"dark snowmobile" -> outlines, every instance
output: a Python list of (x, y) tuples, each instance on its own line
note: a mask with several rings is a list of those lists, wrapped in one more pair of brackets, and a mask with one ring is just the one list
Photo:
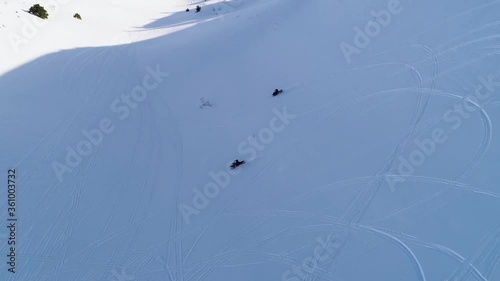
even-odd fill
[(243, 161), (240, 161), (237, 159), (230, 165), (231, 169), (234, 169), (239, 166), (245, 163), (244, 159)]
[(282, 93), (284, 91), (281, 89), (279, 90), (277, 89), (276, 88), (272, 95), (275, 96), (276, 96)]

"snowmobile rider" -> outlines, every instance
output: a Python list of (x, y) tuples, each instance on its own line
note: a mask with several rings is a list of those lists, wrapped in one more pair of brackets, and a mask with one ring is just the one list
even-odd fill
[(244, 163), (244, 161), (240, 161), (237, 159), (231, 164), (231, 168), (235, 168)]
[(283, 92), (283, 90), (274, 89), (276, 90), (273, 92), (273, 96), (277, 96), (279, 94)]

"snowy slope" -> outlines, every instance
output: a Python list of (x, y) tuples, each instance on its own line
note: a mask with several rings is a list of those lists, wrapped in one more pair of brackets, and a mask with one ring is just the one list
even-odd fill
[[(16, 54), (8, 40), (1, 43), (0, 110), (1, 172), (15, 167), (17, 176), (17, 273), (9, 273), (4, 262), (0, 271), (1, 280), (240, 280), (465, 280), (499, 280), (500, 236), (499, 143), (494, 130), (500, 116), (498, 43), (500, 1), (477, 4), (466, 1), (333, 1), (327, 0), (181, 1), (72, 1), (67, 5)], [(23, 27), (15, 12), (35, 2), (6, 1), (0, 12), (1, 37)], [(7, 225), (7, 188), (0, 190), (0, 221)], [(227, 168), (235, 158), (248, 161), (233, 171)], [(284, 93), (274, 98), (270, 95), (275, 88), (284, 88)], [(78, 22), (70, 17), (78, 11), (85, 20)], [(201, 4), (201, 13), (183, 11)], [(0, 244), (2, 256), (9, 250), (6, 244)], [(371, 37), (358, 33), (367, 26)]]
[[(78, 1), (61, 0), (45, 1), (28, 0), (24, 1), (4, 0), (0, 5), (0, 35), (3, 39), (0, 43), (1, 52), (0, 57), (2, 64), (0, 68), (1, 73), (37, 57), (61, 50), (79, 47), (93, 47), (126, 44), (152, 36), (146, 32), (138, 33), (142, 26), (166, 15), (172, 15), (189, 7), (193, 9), (195, 1), (177, 0), (163, 1), (159, 0), (139, 1), (96, 0)], [(45, 7), (49, 15), (48, 20), (41, 20), (27, 12), (32, 5), (38, 3)], [(163, 34), (184, 28), (182, 23), (177, 29), (164, 30)], [(73, 18), (74, 13), (79, 13), (82, 17), (82, 21)], [(156, 31), (155, 36), (162, 34)]]

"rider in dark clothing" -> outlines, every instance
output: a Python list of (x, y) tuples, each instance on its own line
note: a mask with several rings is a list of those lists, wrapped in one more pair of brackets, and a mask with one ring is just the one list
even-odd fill
[(276, 90), (273, 92), (273, 96), (277, 96), (279, 94), (283, 92), (283, 90), (274, 89)]
[(231, 164), (231, 168), (233, 168), (233, 169), (246, 162), (243, 161), (240, 161), (237, 159)]

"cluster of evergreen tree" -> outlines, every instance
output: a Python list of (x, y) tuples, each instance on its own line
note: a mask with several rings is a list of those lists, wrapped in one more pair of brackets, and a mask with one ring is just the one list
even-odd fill
[(29, 13), (34, 15), (43, 19), (47, 19), (49, 15), (48, 14), (44, 7), (38, 4), (35, 4), (29, 9)]
[[(47, 19), (49, 15), (45, 8), (39, 4), (34, 4), (29, 10), (28, 12), (31, 14), (43, 19)], [(75, 13), (73, 17), (76, 19), (82, 20), (82, 19), (79, 13)]]

